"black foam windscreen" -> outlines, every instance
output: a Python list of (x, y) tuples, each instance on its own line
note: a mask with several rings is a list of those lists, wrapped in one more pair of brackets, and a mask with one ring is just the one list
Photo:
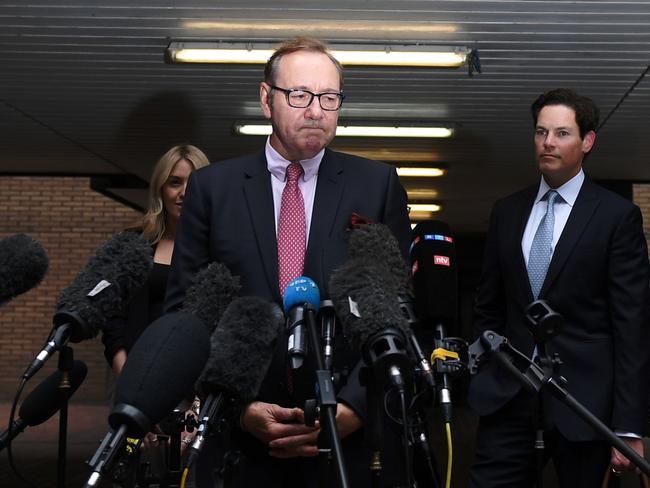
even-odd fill
[(397, 240), (390, 229), (386, 225), (379, 223), (362, 225), (351, 232), (348, 250), (349, 258), (355, 260), (371, 260), (373, 265), (381, 269), (382, 277), (395, 280), (394, 286), (398, 288), (410, 289), (410, 271), (406, 262), (403, 257)]
[(382, 267), (364, 257), (363, 259), (349, 259), (332, 273), (329, 288), (337, 315), (343, 326), (343, 331), (355, 350), (361, 350), (370, 337), (388, 328), (397, 328), (403, 331), (407, 330), (408, 323), (401, 313), (400, 309), (396, 282), (388, 277)]
[(47, 272), (49, 261), (44, 249), (39, 242), (24, 234), (17, 234), (0, 240), (0, 304), (4, 303), (23, 293), (28, 291), (38, 285)]
[(213, 262), (205, 268), (196, 273), (191, 284), (188, 288), (182, 309), (198, 317), (208, 328), (209, 333), (213, 332), (227, 308), (234, 298), (238, 296), (241, 288), (239, 278), (233, 276), (224, 264), (217, 262)]
[(284, 316), (278, 306), (258, 297), (241, 297), (236, 299), (229, 305), (212, 335), (210, 356), (198, 382), (199, 391), (210, 394), (225, 393), (243, 403), (250, 402), (257, 397), (262, 382), (271, 363), (277, 338), (283, 336), (284, 324)]
[[(132, 349), (117, 382), (115, 392), (115, 406), (126, 405), (134, 408), (145, 416), (150, 427), (159, 422), (177, 406), (183, 398), (192, 393), (194, 383), (201, 372), (208, 358), (209, 348), (209, 336), (205, 325), (197, 318), (185, 312), (178, 312), (161, 316), (147, 327)], [(148, 431), (136, 422), (132, 422), (128, 415), (114, 414), (115, 410), (109, 417), (109, 424), (116, 429), (123, 424), (129, 426), (129, 435), (140, 437)]]
[(105, 328), (108, 318), (123, 313), (135, 291), (145, 283), (153, 263), (151, 246), (139, 233), (127, 232), (118, 233), (97, 249), (87, 264), (78, 275), (62, 293), (57, 303), (54, 324), (58, 326), (68, 323), (73, 325), (70, 341), (77, 342), (95, 337), (99, 330)]
[(417, 314), (422, 321), (438, 321), (451, 326), (456, 323), (458, 315), (458, 276), (457, 259), (454, 236), (446, 223), (438, 221), (425, 221), (420, 223), (413, 229), (410, 255), (413, 284)]
[(30, 392), (21, 405), (19, 411), (19, 417), (29, 426), (35, 426), (44, 422), (54, 415), (61, 407), (63, 403), (75, 392), (84, 380), (87, 374), (87, 368), (85, 363), (76, 359), (73, 363), (72, 368), (68, 373), (69, 382), (70, 386), (63, 391), (60, 387), (63, 373), (57, 370), (49, 376)]

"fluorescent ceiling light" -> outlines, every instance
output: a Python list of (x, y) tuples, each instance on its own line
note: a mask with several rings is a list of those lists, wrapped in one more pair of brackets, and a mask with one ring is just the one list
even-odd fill
[[(371, 103), (346, 101), (341, 107), (340, 112), (340, 118), (345, 120), (364, 119), (369, 119), (388, 120), (393, 121), (399, 125), (400, 121), (425, 120), (449, 120), (450, 118), (448, 105), (443, 103), (437, 104), (409, 103), (379, 103), (375, 102)], [(241, 102), (241, 112), (244, 117), (260, 119), (263, 115), (259, 101), (249, 101)]]
[(411, 212), (437, 212), (441, 210), (441, 205), (433, 203), (423, 204), (415, 204), (409, 203), (408, 206)]
[(454, 130), (446, 127), (401, 127), (379, 126), (338, 126), (336, 133), (337, 136), (370, 137), (390, 137), (429, 138), (447, 138), (453, 135)]
[(170, 46), (167, 51), (170, 61), (174, 63), (197, 63), (250, 64), (265, 64), (274, 52), (270, 49), (264, 50), (230, 49), (190, 48), (186, 48), (172, 49)]
[[(400, 127), (378, 126), (353, 126), (338, 126), (336, 132), (336, 136), (351, 137), (394, 137), (401, 138), (405, 137), (416, 138), (434, 138), (449, 137), (453, 135), (454, 129), (443, 127)], [(242, 135), (267, 135), (271, 134), (272, 129), (270, 124), (235, 124), (235, 133)]]
[[(362, 66), (395, 66), (456, 68), (466, 63), (471, 50), (465, 47), (415, 45), (411, 46), (397, 45), (336, 45), (332, 43), (329, 50), (343, 65)], [(259, 45), (241, 43), (171, 42), (166, 51), (166, 59), (172, 63), (225, 63), (264, 64), (271, 56), (275, 47), (269, 44)]]
[(397, 172), (399, 176), (408, 177), (438, 177), (443, 176), (446, 172), (445, 168), (435, 167), (398, 167)]
[(423, 188), (415, 189), (410, 189), (408, 188), (406, 189), (409, 200), (421, 200), (434, 199), (438, 196), (438, 192), (434, 189), (427, 189)]
[(270, 135), (272, 132), (272, 128), (270, 124), (235, 124), (234, 129), (236, 134), (243, 135)]
[(335, 143), (335, 149), (339, 151), (348, 153), (370, 159), (387, 162), (393, 162), (398, 161), (402, 162), (406, 161), (416, 163), (430, 163), (439, 160), (439, 154), (432, 150), (420, 150), (373, 148), (361, 148), (349, 147), (344, 144), (340, 144), (340, 139), (338, 144)]

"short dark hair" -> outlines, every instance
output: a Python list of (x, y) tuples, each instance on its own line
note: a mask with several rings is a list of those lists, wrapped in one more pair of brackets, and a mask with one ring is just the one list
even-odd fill
[(270, 85), (275, 85), (278, 67), (280, 60), (283, 56), (299, 51), (306, 51), (322, 53), (329, 57), (339, 74), (340, 87), (341, 91), (343, 87), (343, 69), (341, 63), (330, 53), (326, 44), (321, 40), (311, 37), (296, 37), (282, 43), (275, 51), (266, 63), (264, 71), (264, 81)]
[(531, 111), (533, 123), (536, 127), (539, 113), (543, 107), (551, 105), (564, 105), (574, 110), (577, 124), (582, 138), (590, 131), (595, 131), (598, 126), (600, 112), (593, 100), (587, 97), (579, 95), (574, 90), (563, 88), (558, 88), (542, 94), (535, 100), (531, 106)]

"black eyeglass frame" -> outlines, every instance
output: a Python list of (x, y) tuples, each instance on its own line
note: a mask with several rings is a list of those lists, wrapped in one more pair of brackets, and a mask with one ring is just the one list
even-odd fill
[[(330, 92), (314, 93), (305, 89), (289, 89), (283, 88), (273, 85), (269, 85), (270, 89), (280, 91), (284, 93), (288, 105), (293, 108), (307, 108), (312, 104), (314, 97), (318, 98), (319, 105), (323, 111), (339, 111), (346, 96), (341, 92)], [(290, 100), (290, 94), (294, 92), (302, 92), (310, 95), (309, 102), (303, 106), (297, 106), (292, 104)], [(339, 102), (338, 107), (334, 109), (326, 108), (322, 105), (321, 96), (325, 95), (335, 95), (339, 97)]]

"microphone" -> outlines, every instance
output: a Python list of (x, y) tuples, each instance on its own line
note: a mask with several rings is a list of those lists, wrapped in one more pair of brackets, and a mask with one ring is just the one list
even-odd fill
[(336, 327), (337, 322), (335, 310), (333, 302), (330, 300), (322, 300), (320, 303), (319, 314), (321, 329), (321, 338), (323, 342), (323, 362), (324, 369), (331, 371), (333, 365), (334, 353), (334, 341), (337, 325)]
[(108, 318), (123, 312), (135, 290), (145, 284), (152, 265), (152, 249), (142, 236), (134, 232), (120, 232), (98, 248), (85, 267), (59, 297), (53, 319), (54, 329), (46, 346), (34, 359), (23, 375), (24, 382), (29, 380), (43, 365), (52, 354), (70, 341), (74, 343), (93, 338), (105, 327)]
[(189, 448), (186, 466), (191, 466), (198, 455), (213, 425), (223, 417), (223, 411), (226, 404), (234, 402), (242, 406), (248, 404), (258, 396), (261, 385), (273, 357), (275, 341), (281, 333), (284, 319), (282, 312), (278, 306), (260, 298), (251, 296), (236, 298), (226, 309), (210, 340), (211, 346), (209, 358), (197, 383), (199, 392), (208, 395), (199, 414), (199, 425), (195, 439)]
[(417, 312), (421, 322), (440, 322), (444, 325), (455, 325), (458, 317), (458, 274), (455, 241), (448, 224), (438, 221), (425, 221), (417, 224), (412, 233), (413, 238), (410, 250), (411, 271)]
[(72, 368), (68, 373), (69, 387), (62, 391), (60, 387), (64, 374), (57, 370), (40, 383), (24, 400), (18, 412), (18, 418), (14, 421), (9, 429), (0, 434), (0, 450), (4, 449), (17, 435), (24, 431), (26, 427), (33, 427), (41, 424), (46, 421), (56, 413), (67, 399), (74, 393), (85, 379), (87, 372), (86, 364), (81, 361), (74, 361)]
[(286, 328), (288, 332), (287, 352), (291, 368), (296, 369), (300, 368), (303, 364), (307, 351), (307, 337), (308, 331), (305, 322), (305, 314), (310, 310), (317, 313), (320, 303), (320, 294), (317, 286), (314, 281), (310, 278), (302, 276), (294, 279), (288, 284), (285, 290), (283, 302), (284, 310), (287, 317), (286, 324)]
[(233, 276), (224, 264), (217, 262), (213, 262), (205, 268), (196, 273), (187, 291), (182, 310), (192, 314), (201, 320), (207, 327), (210, 334), (214, 331), (228, 306), (239, 293), (241, 288), (239, 278)]
[(410, 377), (411, 364), (407, 353), (404, 332), (408, 326), (398, 307), (397, 294), (386, 291), (386, 279), (378, 279), (378, 268), (373, 259), (357, 257), (350, 259), (332, 273), (329, 287), (337, 314), (343, 327), (343, 333), (350, 341), (353, 348), (361, 351), (361, 355), (366, 368), (362, 372), (361, 380), (366, 387), (368, 418), (366, 434), (372, 453), (372, 461), (370, 466), (374, 482), (378, 482), (382, 471), (381, 452), (384, 433), (383, 424), (384, 410), (383, 406), (391, 389), (397, 390), (401, 405), (405, 463), (409, 481), (411, 471), (410, 450), (407, 438), (407, 394)]
[(416, 359), (422, 376), (429, 386), (433, 387), (435, 383), (430, 362), (424, 354), (416, 336), (411, 328), (417, 325), (417, 321), (413, 308), (413, 293), (411, 283), (410, 271), (402, 256), (398, 243), (391, 231), (385, 224), (375, 223), (362, 226), (352, 232), (350, 239), (349, 252), (352, 262), (365, 262), (365, 265), (381, 283), (382, 290), (397, 297), (400, 311), (407, 324), (402, 329), (410, 345), (412, 354)]
[[(400, 404), (406, 486), (411, 486), (413, 478), (410, 426), (408, 416), (409, 394), (412, 389), (412, 364), (406, 347), (406, 337), (412, 336), (407, 318), (400, 303), (411, 297), (408, 267), (403, 260), (396, 240), (388, 228), (380, 224), (370, 224), (351, 232), (349, 249), (350, 259), (331, 274), (330, 290), (345, 335), (356, 348), (360, 348), (363, 361), (367, 367), (360, 379), (365, 382), (367, 399), (368, 417), (367, 439), (372, 451), (372, 461), (370, 466), (374, 482), (379, 484), (382, 469), (381, 452), (384, 434), (383, 419), (385, 415), (395, 416), (384, 412), (384, 404), (388, 405), (389, 392), (396, 389)], [(413, 347), (422, 355), (421, 348)], [(414, 336), (411, 342), (418, 346)], [(422, 357), (422, 363), (427, 364), (426, 358)]]
[(410, 370), (409, 358), (406, 350), (405, 331), (408, 325), (399, 310), (397, 295), (386, 291), (385, 280), (378, 279), (377, 267), (371, 267), (368, 259), (350, 259), (331, 274), (330, 287), (335, 308), (343, 327), (343, 332), (355, 350), (360, 350), (365, 364), (375, 370), (377, 379), (385, 386), (383, 379), (389, 378), (392, 385), (401, 389), (405, 383), (401, 374)]
[(17, 234), (0, 240), (0, 305), (5, 303), (37, 286), (46, 274), (48, 267), (48, 258), (42, 246), (39, 242), (24, 234)]
[[(456, 325), (458, 304), (458, 274), (454, 238), (448, 225), (439, 221), (420, 222), (413, 230), (410, 254), (412, 269), (412, 276), (417, 313), (421, 324), (433, 324), (433, 331), (420, 330), (424, 335), (433, 339), (435, 349), (432, 355), (433, 368), (442, 379), (438, 384), (438, 397), (445, 422), (451, 422), (451, 394), (448, 373), (456, 370), (458, 356), (456, 352), (446, 350), (450, 348), (446, 333), (446, 325)], [(446, 363), (448, 358), (452, 358), (449, 368)]]
[(85, 487), (99, 486), (101, 477), (110, 472), (126, 437), (142, 438), (153, 426), (162, 420), (187, 396), (193, 394), (193, 385), (200, 374), (207, 360), (209, 351), (209, 338), (206, 326), (198, 319), (184, 311), (161, 316), (147, 327), (132, 349), (116, 384), (114, 406), (107, 420), (112, 428), (89, 463), (93, 471)]

